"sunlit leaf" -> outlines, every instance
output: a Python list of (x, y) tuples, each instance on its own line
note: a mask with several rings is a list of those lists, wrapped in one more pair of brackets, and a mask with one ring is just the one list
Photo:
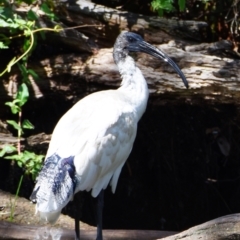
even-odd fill
[(28, 129), (34, 129), (34, 126), (29, 120), (25, 119), (24, 121), (23, 119), (22, 126), (23, 128)]
[(22, 154), (19, 155), (17, 154), (13, 155), (4, 157), (4, 159), (12, 160), (19, 161), (21, 160), (22, 156)]
[(22, 131), (21, 126), (19, 126), (17, 122), (13, 120), (7, 120), (7, 123), (14, 127), (16, 130), (21, 131)]
[(154, 11), (158, 11), (159, 14), (162, 14), (163, 13), (162, 10), (171, 11), (175, 10), (174, 9), (173, 4), (173, 0), (153, 0), (151, 3), (152, 7)]
[(0, 19), (0, 27), (9, 27), (9, 23), (3, 19)]
[(21, 100), (20, 101), (19, 104), (19, 106), (23, 106), (27, 101), (29, 96), (29, 93), (27, 85), (24, 83), (22, 83), (19, 87), (17, 94), (16, 100), (17, 99)]
[(15, 17), (17, 18), (14, 19), (16, 23), (20, 25), (20, 26), (23, 25), (23, 26), (26, 25), (27, 21), (26, 23), (26, 20)]
[(35, 155), (35, 153), (31, 152), (25, 150), (23, 153), (23, 158), (25, 163), (26, 162), (30, 159), (34, 159)]
[(23, 167), (23, 163), (21, 161), (17, 161), (18, 166), (21, 168)]
[(8, 49), (9, 47), (4, 43), (6, 42), (1, 42), (0, 40), (0, 49)]
[(35, 20), (33, 21), (29, 21), (28, 20), (27, 25), (31, 30), (35, 25)]
[(13, 114), (15, 114), (21, 111), (21, 109), (17, 104), (16, 106), (16, 101), (15, 100), (12, 102), (7, 102), (4, 104), (10, 107)]
[(6, 154), (11, 153), (17, 151), (16, 147), (15, 147), (12, 145), (7, 144), (3, 146), (0, 152), (0, 157), (2, 157)]

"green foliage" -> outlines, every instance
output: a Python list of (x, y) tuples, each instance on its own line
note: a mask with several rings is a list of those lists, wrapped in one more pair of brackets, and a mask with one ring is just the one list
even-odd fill
[(42, 3), (41, 8), (42, 11), (52, 20), (57, 20), (58, 18), (57, 17), (52, 10), (51, 11), (47, 3)]
[[(171, 11), (175, 11), (175, 9), (173, 5), (174, 0), (153, 0), (151, 3), (152, 7), (154, 11), (157, 11), (159, 16), (163, 16), (164, 11), (171, 12)], [(178, 0), (178, 4), (179, 8), (180, 11), (184, 11), (185, 9), (186, 0)]]
[(24, 119), (22, 123), (22, 128), (27, 129), (34, 129), (34, 127), (30, 121), (26, 119)]
[[(153, 9), (153, 10), (158, 12), (159, 16), (163, 16), (163, 12), (164, 10), (169, 12), (174, 10), (173, 4), (173, 0), (153, 0), (151, 4)], [(182, 0), (184, 1), (186, 0)]]
[[(178, 7), (181, 12), (185, 11), (186, 7), (186, 0), (152, 0), (151, 5), (153, 10), (158, 12), (158, 15), (163, 17), (164, 11), (169, 12), (175, 11), (174, 5), (178, 5)], [(211, 0), (199, 0), (202, 1), (204, 3), (206, 3)]]
[(44, 155), (38, 155), (32, 152), (27, 151), (25, 150), (19, 154), (15, 154), (10, 156), (6, 156), (5, 159), (13, 160), (17, 162), (18, 166), (24, 169), (25, 170), (25, 174), (30, 175), (28, 174), (32, 175), (33, 179), (35, 179), (42, 166)]
[[(28, 68), (28, 59), (37, 44), (38, 37), (35, 33), (40, 32), (40, 37), (45, 38), (43, 31), (51, 31), (58, 32), (62, 30), (59, 26), (53, 28), (39, 28), (37, 24), (38, 18), (37, 12), (34, 12), (31, 8), (31, 4), (35, 4), (35, 10), (37, 6), (44, 12), (46, 16), (52, 20), (58, 19), (53, 11), (54, 7), (53, 0), (44, 1), (41, 3), (36, 0), (18, 0), (14, 1), (4, 0), (0, 0), (0, 51), (6, 51), (16, 38), (20, 38), (17, 45), (19, 54), (11, 59), (4, 70), (0, 72), (0, 76), (11, 71), (13, 67), (16, 63), (21, 73), (22, 80), (19, 84), (18, 90), (13, 100), (4, 104), (10, 107), (12, 114), (18, 115), (18, 120), (16, 121), (12, 119), (6, 121), (13, 129), (17, 131), (18, 140), (17, 147), (7, 144), (3, 146), (0, 152), (0, 157), (16, 162), (18, 166), (24, 169), (25, 174), (31, 175), (34, 180), (41, 168), (44, 156), (35, 154), (36, 153), (25, 150), (21, 151), (21, 138), (24, 133), (23, 129), (33, 129), (34, 127), (30, 121), (26, 119), (22, 119), (23, 106), (26, 104), (29, 98), (28, 84), (32, 81), (29, 80), (30, 75), (35, 81), (40, 79), (34, 70)], [(19, 193), (23, 177), (23, 174), (19, 181), (14, 203), (11, 208), (11, 213), (10, 220), (13, 220), (15, 206), (15, 202)], [(25, 14), (20, 14), (14, 10), (22, 4), (28, 5), (30, 10)]]
[[(13, 114), (21, 113), (23, 105), (26, 103), (29, 97), (29, 93), (27, 85), (24, 83), (23, 83), (19, 86), (18, 91), (16, 97), (12, 102), (7, 102), (4, 104), (10, 107)], [(16, 121), (12, 120), (7, 120), (7, 123), (10, 124), (13, 128), (17, 130), (19, 134), (18, 133), (19, 138), (23, 133), (23, 128), (28, 129), (32, 129), (34, 128), (32, 124), (31, 124), (29, 120), (23, 120), (23, 121), (22, 125), (20, 121), (17, 123)]]
[[(20, 14), (14, 10), (22, 4), (29, 5), (35, 3), (37, 0), (19, 0), (11, 2), (7, 0), (0, 0), (0, 51), (6, 51), (17, 37), (19, 38), (18, 45), (18, 49), (19, 55), (13, 57), (9, 62), (4, 70), (0, 74), (1, 77), (3, 74), (12, 70), (13, 65), (17, 64), (22, 76), (22, 80), (19, 84), (18, 90), (13, 100), (4, 104), (10, 107), (12, 114), (18, 115), (18, 121), (11, 119), (6, 121), (13, 129), (17, 131), (18, 140), (17, 147), (9, 144), (4, 145), (0, 151), (0, 157), (4, 157), (6, 159), (11, 160), (16, 162), (18, 166), (24, 169), (25, 174), (31, 175), (33, 179), (35, 179), (41, 167), (44, 156), (36, 154), (27, 150), (21, 151), (21, 138), (24, 133), (23, 129), (34, 129), (33, 124), (27, 119), (22, 119), (23, 106), (27, 103), (29, 96), (28, 84), (30, 84), (29, 76), (39, 81), (39, 78), (35, 71), (27, 68), (28, 63), (28, 59), (37, 44), (38, 36), (34, 33), (46, 31), (53, 31), (58, 32), (62, 30), (58, 27), (53, 28), (55, 29), (43, 28), (39, 28), (36, 23), (38, 19), (37, 13), (31, 9), (25, 14)], [(51, 0), (40, 4), (40, 8), (45, 14), (48, 17), (52, 20), (57, 18), (53, 11), (51, 10), (53, 5), (48, 6), (48, 2), (52, 4)], [(21, 185), (22, 177), (21, 177), (16, 195), (17, 196)], [(39, 36), (44, 37), (44, 33)]]
[(153, 10), (157, 10), (160, 9), (164, 10), (171, 11), (174, 9), (172, 3), (173, 5), (173, 0), (153, 0), (151, 4), (152, 4)]
[(22, 107), (27, 101), (29, 97), (29, 94), (27, 85), (24, 83), (22, 83), (19, 88), (17, 93), (16, 100), (20, 100), (18, 102), (19, 107)]
[[(0, 157), (6, 156), (3, 158), (16, 161), (19, 167), (23, 168), (25, 172), (25, 174), (29, 174), (32, 175), (32, 178), (35, 179), (40, 169), (41, 169), (42, 161), (44, 157), (43, 155), (38, 155), (32, 152), (26, 151), (22, 152), (20, 151), (15, 147), (11, 145), (5, 145), (0, 152)], [(12, 102), (10, 102), (4, 103), (10, 107), (13, 114), (20, 114), (19, 117), (19, 121), (17, 122), (14, 120), (7, 120), (7, 123), (13, 127), (18, 132), (19, 144), (20, 142), (20, 138), (24, 132), (23, 133), (23, 129), (34, 129), (33, 125), (30, 121), (26, 119), (22, 120), (21, 119), (22, 108), (27, 101), (29, 97), (29, 92), (26, 84), (22, 83), (19, 87), (16, 97)], [(4, 156), (7, 154), (11, 154), (13, 155)], [(25, 68), (22, 69), (25, 71)], [(17, 154), (12, 154), (12, 153), (16, 153)]]
[(185, 9), (186, 0), (178, 0), (179, 9), (180, 11), (184, 11)]
[(17, 148), (12, 145), (8, 144), (5, 144), (2, 148), (0, 152), (0, 157), (2, 157), (7, 154), (12, 153), (17, 151)]
[[(22, 67), (26, 65), (28, 58), (31, 54), (37, 44), (37, 36), (35, 36), (35, 32), (49, 31), (53, 31), (57, 32), (63, 30), (59, 28), (50, 29), (52, 28), (39, 28), (36, 23), (38, 19), (37, 13), (30, 9), (24, 17), (19, 14), (15, 12), (15, 9), (19, 4), (24, 3), (31, 4), (37, 1), (31, 0), (19, 0), (12, 4), (10, 4), (8, 0), (2, 0), (0, 7), (0, 49), (8, 49), (13, 40), (18, 37), (24, 37), (23, 41), (23, 45), (18, 49), (23, 53), (18, 57), (14, 57), (8, 64), (6, 68), (0, 75), (1, 76), (6, 72), (10, 72), (13, 65), (17, 64), (21, 60), (22, 62), (18, 65), (23, 74)], [(49, 8), (47, 3), (45, 2), (40, 5), (40, 8), (45, 14), (48, 17), (52, 20), (57, 19), (57, 18), (53, 11)], [(26, 74), (23, 73), (24, 80), (27, 80)], [(44, 37), (44, 34), (41, 34), (41, 37)], [(36, 76), (36, 74), (33, 75)]]
[[(18, 120), (16, 121), (12, 119), (6, 121), (18, 134), (18, 146), (4, 145), (0, 152), (0, 157), (5, 156), (5, 159), (10, 159), (16, 161), (19, 167), (24, 168), (26, 174), (31, 174), (34, 180), (41, 167), (43, 155), (38, 155), (32, 152), (26, 151), (21, 152), (21, 137), (24, 133), (23, 129), (34, 129), (33, 124), (27, 119), (22, 119), (23, 106), (27, 103), (29, 96), (28, 86), (30, 83), (29, 77), (31, 76), (35, 80), (39, 80), (39, 78), (35, 71), (27, 67), (28, 63), (28, 59), (37, 44), (38, 36), (36, 36), (36, 32), (51, 31), (58, 32), (62, 30), (58, 25), (54, 29), (48, 28), (39, 28), (36, 23), (38, 19), (37, 12), (33, 11), (30, 5), (37, 2), (36, 0), (18, 0), (10, 3), (8, 0), (0, 0), (0, 50), (4, 51), (9, 48), (11, 43), (17, 38), (21, 37), (21, 41), (17, 41), (23, 45), (18, 47), (18, 51), (21, 54), (13, 57), (9, 62), (4, 70), (0, 74), (1, 77), (3, 74), (12, 70), (13, 65), (17, 64), (22, 76), (22, 81), (19, 85), (15, 98), (11, 101), (4, 104), (10, 107), (12, 114), (18, 115)], [(58, 19), (52, 9), (54, 9), (54, 2), (51, 0), (39, 4), (39, 8), (44, 12), (46, 16), (53, 20)], [(14, 10), (22, 4), (26, 4), (30, 6), (29, 11), (25, 14), (20, 14)], [(43, 33), (39, 36), (44, 37)]]

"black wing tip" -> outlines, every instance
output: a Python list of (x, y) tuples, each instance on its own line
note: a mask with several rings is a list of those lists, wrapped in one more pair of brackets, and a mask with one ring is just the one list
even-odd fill
[(38, 191), (40, 187), (39, 185), (37, 188), (38, 189), (34, 189), (30, 197), (30, 201), (33, 203), (37, 203), (37, 196), (36, 196)]

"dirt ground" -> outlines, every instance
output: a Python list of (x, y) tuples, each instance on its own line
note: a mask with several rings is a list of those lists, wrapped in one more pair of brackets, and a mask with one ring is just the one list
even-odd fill
[[(35, 205), (31, 203), (32, 202), (22, 197), (18, 197), (16, 203), (14, 211), (14, 217), (13, 222), (25, 225), (37, 225), (41, 224), (37, 215), (35, 215)], [(15, 205), (14, 204), (14, 200), (15, 196), (7, 192), (0, 190), (0, 221), (10, 221), (11, 210), (11, 206)], [(54, 226), (69, 229), (74, 229), (74, 219), (68, 216), (61, 214), (57, 222)], [(84, 230), (92, 230), (96, 228), (94, 227), (82, 222), (80, 222), (80, 228)]]

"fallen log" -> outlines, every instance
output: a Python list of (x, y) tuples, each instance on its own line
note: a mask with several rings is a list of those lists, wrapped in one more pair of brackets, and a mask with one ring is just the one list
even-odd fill
[[(140, 15), (109, 8), (85, 0), (76, 2), (67, 6), (68, 13), (60, 18), (64, 22), (55, 23), (48, 20), (43, 17), (39, 20), (39, 24), (44, 27), (52, 27), (57, 23), (65, 27), (70, 26), (87, 26), (85, 28), (65, 30), (60, 34), (51, 34), (47, 41), (51, 44), (60, 44), (64, 47), (70, 47), (69, 53), (46, 57), (40, 60), (34, 59), (27, 65), (39, 75), (38, 81), (30, 76), (30, 81), (32, 85), (32, 94), (37, 98), (61, 92), (68, 98), (74, 99), (79, 98), (79, 93), (84, 96), (92, 92), (108, 88), (115, 88), (119, 86), (121, 79), (112, 57), (112, 46), (115, 39), (121, 30), (130, 30), (142, 33), (147, 41), (156, 44), (178, 63), (189, 81), (190, 89), (186, 90), (176, 73), (165, 63), (144, 54), (138, 54), (136, 58), (137, 64), (142, 71), (148, 83), (151, 97), (155, 97), (156, 103), (163, 104), (169, 101), (173, 103), (180, 101), (197, 104), (203, 100), (213, 103), (233, 103), (238, 102), (239, 96), (240, 64), (239, 57), (233, 50), (232, 44), (226, 40), (209, 44), (205, 43), (198, 44), (192, 40), (200, 40), (200, 30), (208, 26), (204, 22), (186, 21), (179, 21), (175, 19), (167, 19)], [(3, 76), (2, 80), (4, 87), (0, 86), (0, 101), (2, 105), (10, 96), (14, 96), (21, 76), (17, 69), (13, 68), (10, 74)], [(27, 9), (22, 8), (17, 10), (26, 13)], [(161, 93), (161, 100), (158, 98)]]
[[(167, 53), (176, 61), (186, 76), (189, 82), (190, 89), (185, 89), (178, 75), (166, 63), (145, 54), (141, 54), (137, 55), (136, 60), (137, 64), (142, 71), (148, 83), (149, 87), (150, 95), (157, 97), (161, 94), (166, 94), (161, 96), (161, 101), (158, 97), (157, 102), (162, 104), (171, 98), (173, 102), (181, 99), (188, 102), (195, 103), (201, 102), (203, 99), (215, 103), (220, 101), (223, 103), (233, 103), (238, 102), (239, 98), (240, 84), (240, 60), (209, 54), (205, 53), (213, 48), (213, 44), (201, 46), (187, 46), (183, 49), (179, 49), (176, 42), (172, 41), (167, 44), (157, 46)], [(38, 74), (40, 79), (37, 81), (32, 78), (32, 90), (36, 98), (54, 93), (52, 91), (62, 91), (74, 98), (78, 97), (70, 89), (78, 89), (78, 93), (82, 91), (84, 85), (88, 84), (88, 91), (86, 94), (105, 88), (115, 88), (119, 86), (121, 79), (117, 68), (112, 57), (112, 48), (108, 49), (101, 49), (93, 56), (85, 54), (68, 54), (49, 58), (39, 61), (32, 62), (28, 65)], [(1, 101), (5, 101), (6, 91), (8, 95), (13, 95), (17, 87), (12, 88), (8, 87), (19, 82), (9, 80), (11, 76), (5, 76), (3, 94), (1, 94)], [(15, 75), (19, 75), (16, 69)], [(228, 51), (228, 45), (225, 50)]]
[(233, 214), (221, 217), (218, 218), (199, 225), (182, 232), (175, 235), (162, 238), (158, 239), (165, 240), (200, 240), (198, 239), (205, 240), (215, 240), (240, 239), (240, 215), (238, 212), (237, 214)]
[[(105, 25), (105, 29), (101, 29), (101, 33), (98, 34), (98, 38), (101, 36), (109, 41), (109, 39), (114, 40), (121, 30), (135, 31), (140, 33), (144, 33), (147, 41), (157, 44), (167, 42), (173, 38), (184, 38), (191, 39), (196, 41), (200, 41), (201, 37), (200, 30), (207, 27), (206, 22), (188, 21), (181, 21), (177, 19), (169, 19), (157, 17), (152, 17), (119, 10), (96, 4), (90, 1), (85, 0), (81, 0), (74, 3), (75, 4), (70, 4), (67, 8), (70, 14), (70, 15), (64, 18), (66, 20), (72, 23), (83, 24), (88, 24), (91, 22), (89, 20), (85, 21), (84, 17), (95, 19), (94, 24), (101, 23)], [(95, 30), (96, 31), (98, 27), (96, 27)]]

